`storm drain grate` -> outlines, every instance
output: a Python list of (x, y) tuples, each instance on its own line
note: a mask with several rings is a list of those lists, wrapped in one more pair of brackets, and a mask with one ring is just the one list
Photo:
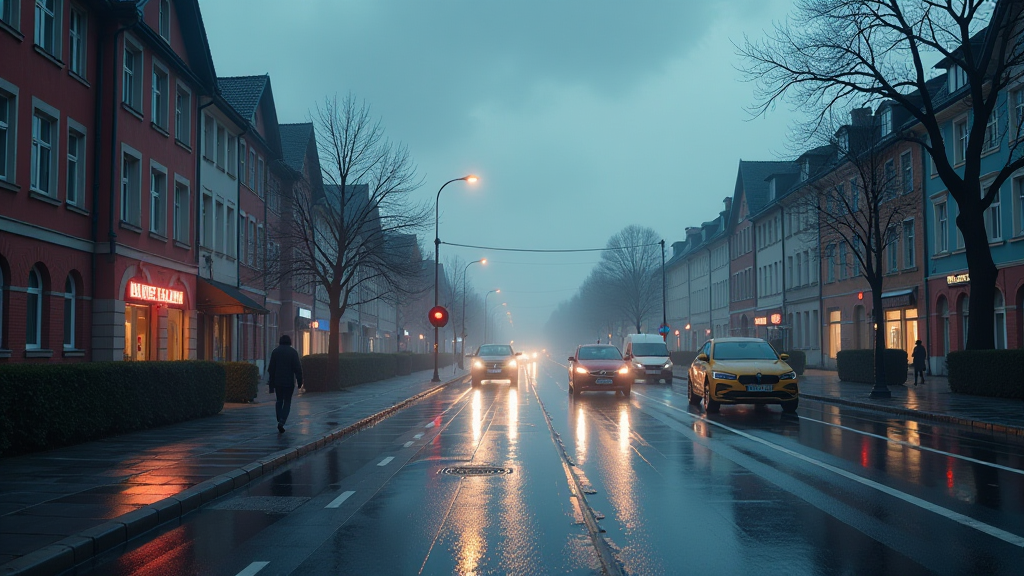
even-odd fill
[(440, 469), (439, 473), (448, 475), (463, 476), (494, 476), (507, 475), (513, 472), (512, 468), (485, 466), (453, 466)]

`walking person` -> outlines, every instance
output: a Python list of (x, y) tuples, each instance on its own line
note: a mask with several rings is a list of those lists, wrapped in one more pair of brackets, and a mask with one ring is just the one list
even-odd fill
[(276, 393), (276, 408), (277, 426), (280, 434), (285, 431), (284, 426), (289, 414), (291, 401), (295, 388), (296, 380), (299, 388), (303, 386), (303, 381), (300, 357), (297, 352), (291, 345), (290, 335), (285, 334), (280, 337), (278, 347), (272, 352), (267, 370), (270, 391)]
[(914, 385), (918, 385), (918, 375), (920, 375), (921, 383), (924, 384), (927, 357), (927, 353), (923, 345), (921, 340), (916, 340), (915, 346), (912, 352), (912, 356), (914, 369)]

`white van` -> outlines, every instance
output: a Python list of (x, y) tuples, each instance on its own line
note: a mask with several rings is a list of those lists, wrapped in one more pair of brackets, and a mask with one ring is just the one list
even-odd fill
[(673, 376), (672, 365), (665, 341), (659, 334), (631, 334), (626, 336), (624, 358), (631, 366), (635, 377), (651, 381), (663, 380), (666, 384), (671, 385)]

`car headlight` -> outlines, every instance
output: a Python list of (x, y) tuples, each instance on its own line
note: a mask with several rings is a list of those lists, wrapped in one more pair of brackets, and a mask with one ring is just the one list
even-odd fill
[(713, 376), (715, 379), (726, 380), (737, 380), (737, 375), (725, 372), (713, 372)]
[(513, 368), (517, 367), (517, 362), (514, 358), (507, 363), (507, 367)]
[(673, 363), (669, 360), (663, 365), (663, 369), (672, 369), (673, 367)]
[(797, 377), (795, 371), (790, 371), (779, 376), (780, 380), (787, 380), (796, 379)]
[(625, 365), (619, 369), (617, 373), (624, 375), (629, 374), (631, 368), (627, 365)]
[(482, 362), (479, 360), (475, 360), (473, 363), (473, 367), (476, 368), (483, 368), (484, 366), (483, 362)]
[(589, 371), (585, 368), (581, 366), (577, 366), (575, 369), (576, 373), (583, 374), (589, 374)]
[(634, 367), (643, 369), (643, 365), (641, 362), (637, 361), (636, 360), (633, 364)]

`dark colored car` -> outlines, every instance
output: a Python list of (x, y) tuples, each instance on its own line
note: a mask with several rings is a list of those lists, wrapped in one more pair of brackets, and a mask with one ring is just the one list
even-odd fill
[(584, 391), (617, 391), (626, 396), (630, 396), (633, 379), (633, 375), (628, 364), (624, 361), (621, 353), (617, 347), (611, 345), (590, 344), (578, 346), (575, 355), (569, 358), (569, 388), (572, 395), (577, 396)]
[(485, 344), (480, 346), (474, 354), (468, 355), (471, 360), (471, 372), (472, 386), (476, 386), (486, 380), (509, 380), (512, 385), (518, 385), (519, 377), (518, 357), (519, 353), (514, 352), (510, 345), (500, 344)]

